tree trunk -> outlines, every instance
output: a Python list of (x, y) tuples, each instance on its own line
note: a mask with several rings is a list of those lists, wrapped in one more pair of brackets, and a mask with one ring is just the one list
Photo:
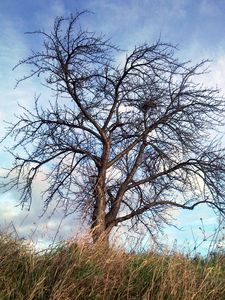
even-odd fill
[(95, 203), (94, 212), (93, 210), (92, 227), (92, 234), (93, 242), (95, 243), (99, 241), (106, 243), (108, 246), (109, 242), (109, 235), (110, 231), (108, 229), (107, 231), (106, 216), (106, 179), (107, 163), (109, 155), (110, 149), (110, 141), (103, 140), (103, 153), (101, 157), (101, 165), (98, 169), (98, 174), (94, 189)]
[(92, 224), (92, 234), (93, 242), (95, 243), (99, 241), (103, 241), (108, 244), (108, 235), (106, 231), (106, 200), (105, 185), (106, 171), (104, 170), (100, 170), (99, 175), (98, 175), (94, 189), (95, 199), (95, 205), (93, 213)]

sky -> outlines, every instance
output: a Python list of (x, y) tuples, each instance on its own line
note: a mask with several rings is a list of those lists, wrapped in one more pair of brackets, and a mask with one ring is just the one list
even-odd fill
[[(82, 25), (90, 30), (103, 33), (122, 49), (128, 51), (144, 42), (153, 43), (160, 37), (162, 41), (177, 45), (179, 51), (177, 55), (184, 61), (189, 60), (196, 62), (206, 59), (210, 60), (210, 72), (201, 81), (211, 87), (217, 87), (221, 89), (221, 93), (225, 95), (225, 1), (221, 0), (95, 0), (48, 0), (48, 4), (45, 0), (34, 1), (26, 0), (0, 0), (0, 124), (1, 128), (0, 137), (4, 136), (5, 130), (4, 120), (14, 122), (15, 114), (19, 113), (18, 102), (28, 108), (33, 108), (34, 95), (40, 93), (46, 97), (51, 97), (38, 80), (34, 78), (21, 84), (15, 89), (16, 79), (22, 78), (30, 70), (25, 66), (12, 70), (19, 60), (29, 55), (31, 49), (39, 49), (40, 45), (38, 38), (23, 33), (40, 29), (50, 30), (56, 16), (68, 15), (77, 11), (89, 10), (94, 13), (85, 16), (82, 20)], [(48, 246), (56, 237), (56, 241), (74, 236), (85, 230), (75, 215), (63, 220), (62, 214), (58, 212), (52, 217), (48, 214), (43, 217), (39, 218), (42, 213), (42, 204), (40, 198), (40, 192), (45, 184), (40, 176), (35, 184), (31, 209), (29, 212), (19, 206), (19, 191), (12, 191), (3, 194), (0, 190), (0, 228), (9, 230), (23, 238), (31, 239), (40, 248)], [(171, 228), (165, 228), (165, 234), (161, 237), (170, 246), (176, 244), (180, 247), (186, 246), (193, 250), (194, 245), (199, 245), (197, 251), (205, 253), (210, 243), (214, 231), (217, 226), (217, 216), (209, 209), (201, 206), (193, 212), (185, 211), (174, 211), (175, 225), (181, 229)], [(0, 144), (0, 174), (4, 174), (4, 168), (10, 167), (11, 157), (4, 150), (5, 144)]]

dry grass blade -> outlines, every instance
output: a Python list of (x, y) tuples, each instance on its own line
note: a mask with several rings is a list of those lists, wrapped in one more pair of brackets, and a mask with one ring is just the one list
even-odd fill
[(76, 241), (65, 243), (45, 252), (37, 253), (21, 241), (16, 241), (5, 235), (0, 235), (0, 300), (59, 300), (91, 299), (95, 300), (128, 299), (161, 300), (224, 300), (225, 290), (225, 255), (217, 253), (208, 260), (201, 258), (191, 258), (178, 253), (170, 255), (166, 253), (160, 254), (155, 251), (139, 254), (126, 253), (121, 250), (108, 248), (103, 244), (93, 245)]

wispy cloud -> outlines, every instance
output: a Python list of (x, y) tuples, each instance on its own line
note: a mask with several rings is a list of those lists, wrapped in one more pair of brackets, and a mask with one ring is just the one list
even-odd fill
[[(48, 245), (54, 241), (56, 242), (61, 239), (76, 236), (81, 230), (82, 225), (78, 220), (78, 215), (71, 215), (65, 218), (65, 211), (61, 208), (54, 209), (58, 204), (52, 201), (45, 213), (43, 209), (44, 205), (42, 197), (42, 192), (49, 186), (43, 173), (38, 173), (34, 181), (32, 192), (32, 202), (25, 204), (23, 210), (20, 204), (20, 194), (18, 190), (12, 189), (5, 193), (0, 193), (0, 230), (15, 233), (21, 238), (27, 238), (30, 240), (40, 248), (47, 244)], [(7, 172), (0, 168), (0, 176), (4, 176)], [(41, 245), (39, 241), (41, 237)]]
[(207, 0), (203, 0), (201, 1), (200, 2), (200, 12), (209, 16), (214, 17), (215, 17), (221, 14), (222, 13), (221, 8), (221, 3), (224, 1), (215, 1)]

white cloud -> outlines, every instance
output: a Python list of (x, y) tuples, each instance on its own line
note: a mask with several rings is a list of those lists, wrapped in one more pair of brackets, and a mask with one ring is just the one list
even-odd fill
[(215, 16), (219, 14), (220, 13), (220, 9), (218, 5), (217, 1), (206, 0), (202, 0), (200, 4), (200, 12), (209, 16)]
[[(16, 235), (27, 238), (37, 245), (38, 248), (51, 244), (57, 231), (58, 233), (56, 241), (62, 238), (66, 238), (74, 236), (80, 229), (74, 215), (64, 219), (64, 212), (58, 208), (51, 217), (51, 209), (53, 209), (55, 204), (51, 203), (49, 210), (40, 218), (43, 212), (43, 202), (41, 198), (41, 193), (47, 186), (43, 173), (39, 173), (33, 185), (33, 199), (30, 211), (27, 210), (25, 205), (23, 211), (19, 205), (19, 199), (20, 195), (19, 191), (14, 190), (1, 195), (0, 196), (0, 229), (12, 233), (16, 230)], [(5, 171), (0, 168), (0, 174), (4, 175)], [(13, 227), (9, 225), (13, 223)]]
[(208, 78), (206, 79), (208, 79), (206, 83), (210, 84), (208, 85), (218, 86), (218, 87), (223, 93), (225, 96), (225, 54), (221, 55), (221, 57), (220, 55), (214, 63), (212, 63), (212, 70), (208, 76), (207, 76)]
[(34, 14), (35, 21), (37, 25), (35, 28), (29, 28), (30, 31), (39, 30), (39, 29), (43, 29), (47, 31), (51, 30), (54, 22), (55, 17), (68, 15), (68, 13), (72, 13), (67, 11), (65, 6), (64, 1), (58, 0), (53, 0), (55, 1), (51, 1), (48, 5), (48, 9), (40, 11), (38, 11), (35, 13)]
[(173, 0), (169, 2), (166, 0), (160, 0), (159, 3), (160, 1), (161, 14), (163, 11), (164, 16), (180, 19), (184, 18), (186, 15), (186, 9), (187, 1), (185, 0)]

